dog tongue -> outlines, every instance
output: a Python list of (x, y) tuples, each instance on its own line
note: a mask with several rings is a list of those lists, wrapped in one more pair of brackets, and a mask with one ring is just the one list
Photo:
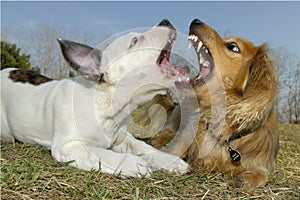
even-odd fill
[(173, 67), (169, 62), (167, 58), (167, 56), (165, 56), (162, 61), (161, 64), (162, 65), (169, 67)]
[(176, 75), (177, 76), (179, 81), (185, 81), (189, 79), (190, 75), (190, 68), (188, 66), (174, 67), (173, 65), (173, 70)]
[(174, 65), (170, 64), (167, 58), (165, 56), (161, 62), (160, 67), (163, 72), (174, 78), (178, 78), (176, 79), (180, 81), (182, 80), (186, 80), (188, 79), (190, 75), (190, 71), (189, 67), (185, 66), (179, 67), (175, 67)]
[(184, 76), (186, 76), (190, 74), (190, 68), (187, 66), (180, 66), (182, 67), (178, 67), (177, 70), (178, 72)]

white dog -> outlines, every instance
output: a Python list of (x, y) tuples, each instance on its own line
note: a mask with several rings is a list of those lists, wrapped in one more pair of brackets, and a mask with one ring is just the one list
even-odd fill
[[(154, 77), (160, 80), (171, 80), (180, 76), (175, 69), (168, 69), (162, 65), (167, 63), (170, 55), (169, 51), (176, 36), (176, 31), (168, 20), (164, 20), (157, 25), (143, 33), (130, 33), (116, 39), (103, 50), (95, 49), (85, 45), (61, 39), (58, 39), (64, 56), (68, 62), (81, 76), (71, 79), (66, 79), (55, 81), (29, 71), (14, 69), (6, 69), (1, 72), (1, 93), (1, 139), (9, 142), (14, 138), (22, 142), (42, 145), (50, 149), (53, 157), (59, 162), (66, 162), (73, 161), (69, 165), (86, 170), (99, 169), (104, 173), (119, 174), (125, 176), (133, 176), (148, 175), (152, 171), (162, 169), (186, 174), (189, 165), (178, 157), (162, 152), (143, 142), (136, 139), (126, 131), (126, 124), (129, 103), (133, 109), (140, 104), (150, 100), (157, 94), (166, 94), (166, 89), (158, 84), (150, 86), (140, 84)], [(150, 68), (150, 72), (145, 70)], [(131, 96), (135, 91), (135, 95)]]

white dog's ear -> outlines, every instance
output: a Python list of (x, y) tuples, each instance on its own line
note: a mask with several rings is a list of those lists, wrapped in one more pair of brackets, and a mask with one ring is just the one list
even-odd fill
[(60, 45), (62, 52), (63, 55), (65, 59), (70, 65), (71, 67), (77, 71), (83, 76), (87, 79), (95, 81), (99, 81), (102, 79), (103, 75), (100, 71), (101, 56), (101, 52), (99, 49), (95, 48), (82, 44), (58, 38), (58, 41)]

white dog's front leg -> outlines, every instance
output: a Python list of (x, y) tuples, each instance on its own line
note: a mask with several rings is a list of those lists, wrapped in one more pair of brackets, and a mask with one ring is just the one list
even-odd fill
[(156, 149), (142, 141), (138, 140), (135, 138), (130, 134), (125, 134), (127, 135), (123, 137), (121, 143), (119, 140), (119, 144), (114, 146), (113, 150), (117, 152), (130, 152), (133, 154), (137, 155), (146, 160), (151, 164), (151, 167), (157, 170), (166, 170), (172, 172), (183, 173), (187, 173), (189, 170), (189, 166), (187, 163), (177, 156), (166, 153)]
[(59, 162), (64, 162), (75, 161), (70, 164), (71, 166), (87, 170), (91, 170), (93, 169), (98, 170), (100, 169), (102, 173), (106, 173), (120, 175), (135, 177), (144, 176), (148, 176), (152, 170), (149, 164), (146, 160), (141, 157), (132, 154), (124, 153), (117, 153), (110, 150), (92, 146), (88, 146), (84, 143), (80, 141), (73, 141), (66, 143), (57, 149), (52, 150), (52, 154), (55, 159)]

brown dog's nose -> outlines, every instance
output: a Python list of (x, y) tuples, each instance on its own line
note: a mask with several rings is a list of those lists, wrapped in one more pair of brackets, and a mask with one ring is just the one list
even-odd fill
[(203, 22), (199, 19), (194, 19), (191, 23), (190, 28), (192, 28), (194, 26), (200, 26), (204, 24), (204, 22)]
[(173, 25), (171, 24), (169, 20), (165, 19), (164, 19), (157, 25), (160, 26), (165, 26), (171, 29), (175, 29)]

